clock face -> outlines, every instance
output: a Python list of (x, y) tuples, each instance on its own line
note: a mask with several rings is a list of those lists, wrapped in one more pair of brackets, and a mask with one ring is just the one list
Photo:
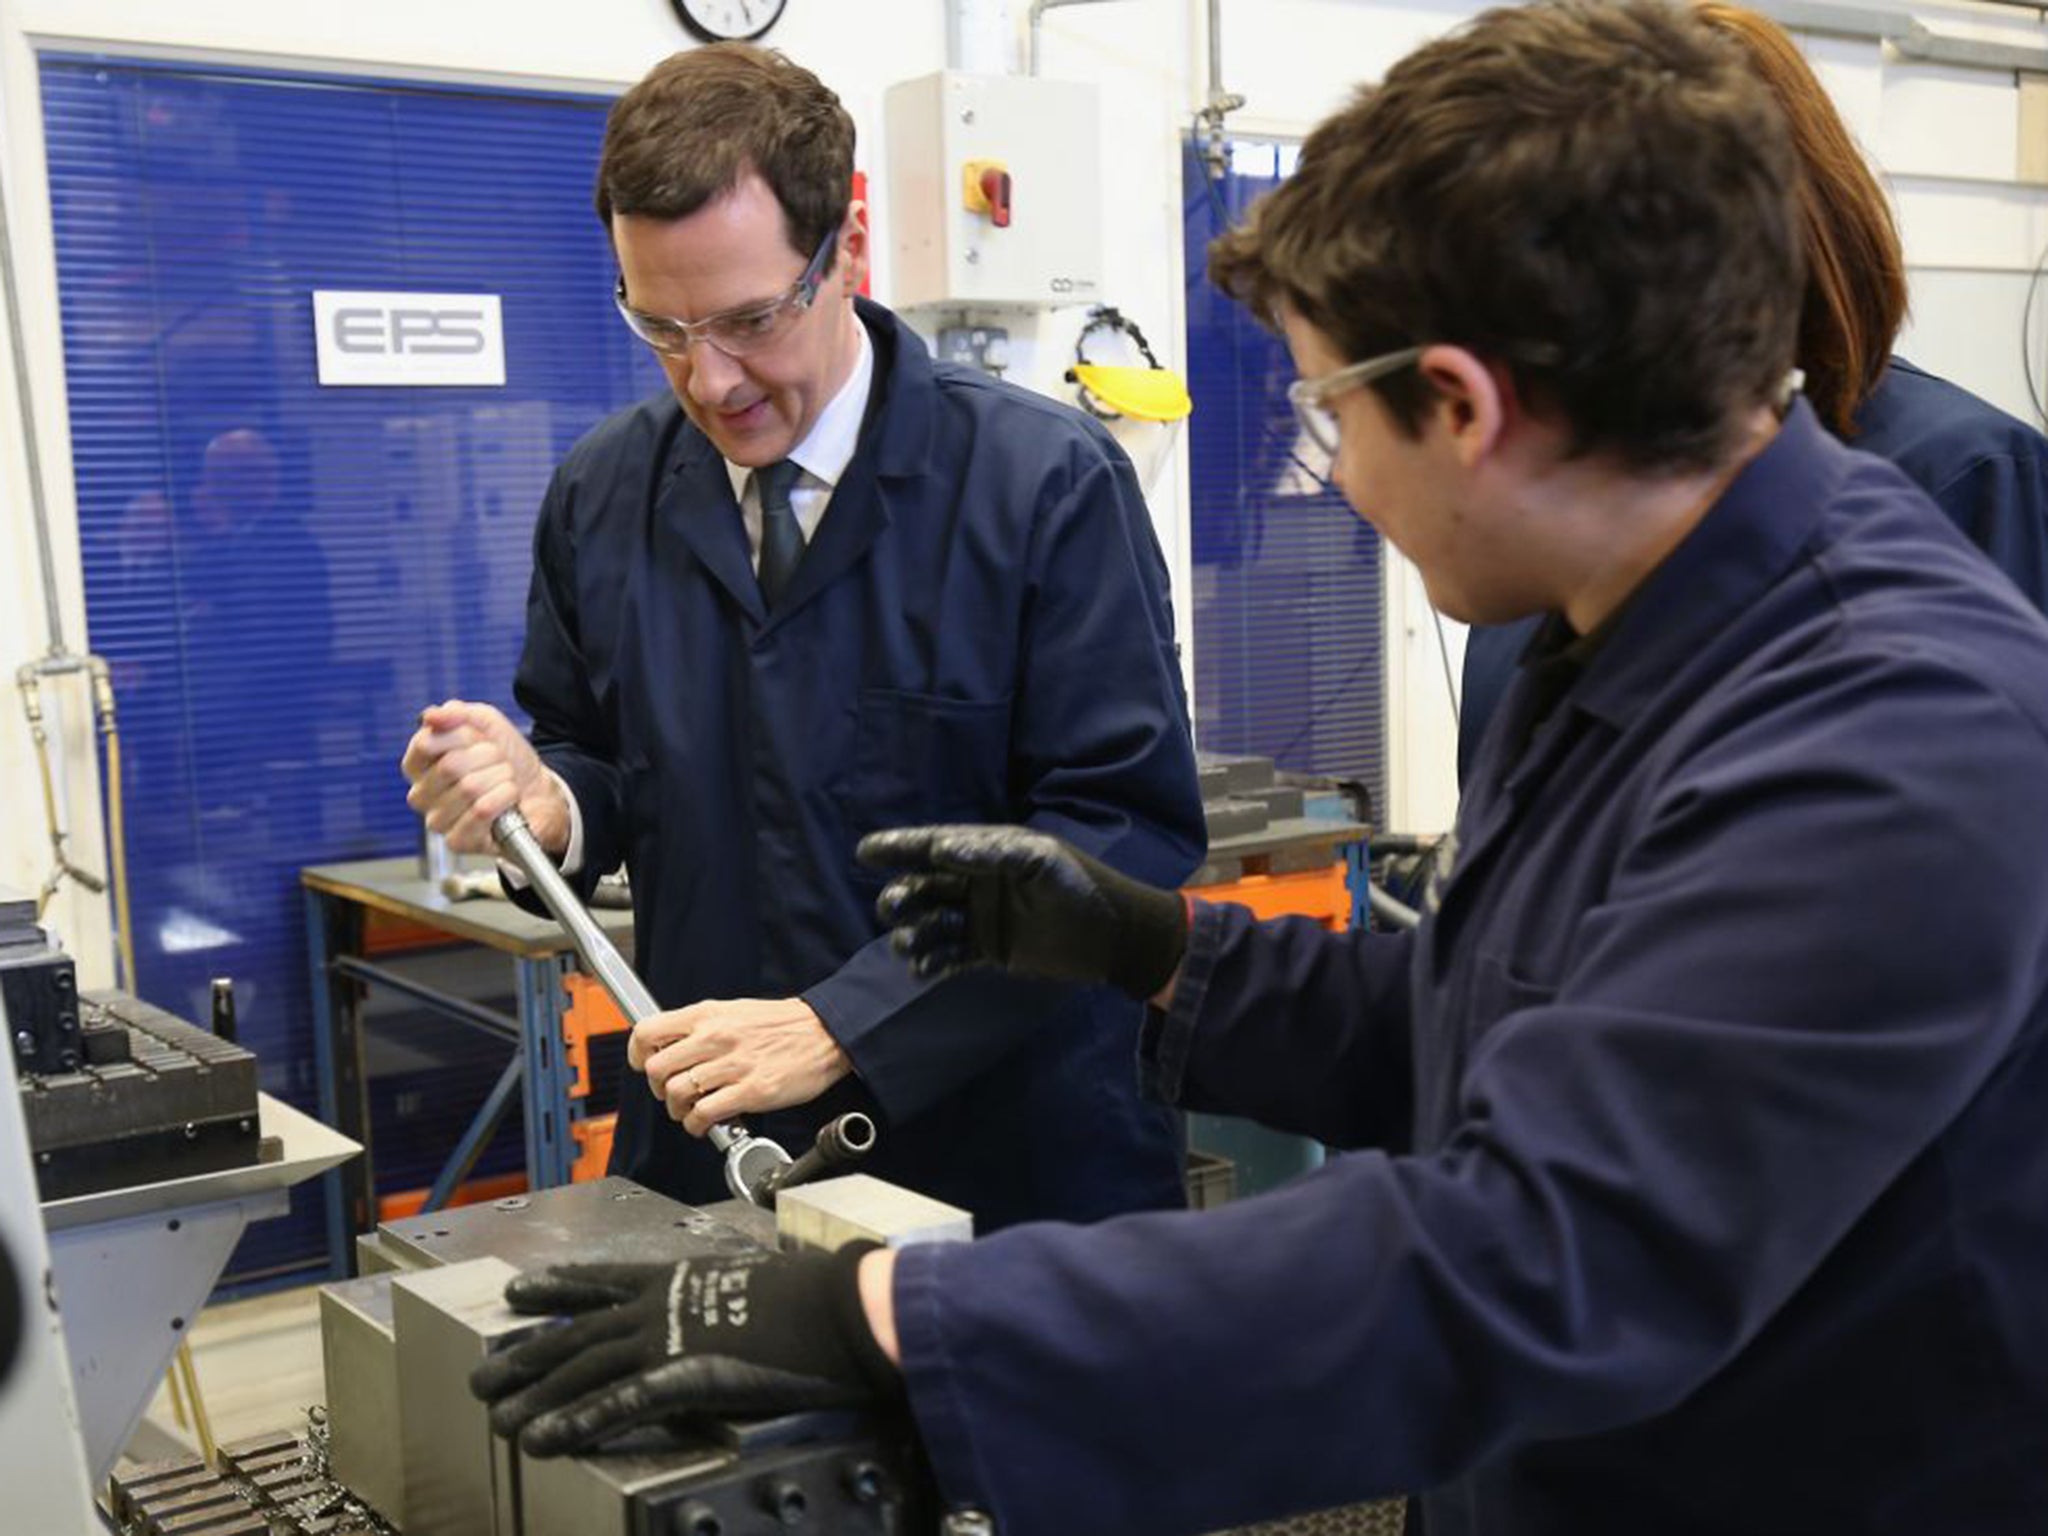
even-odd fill
[(671, 0), (676, 12), (686, 27), (699, 36), (713, 41), (758, 38), (771, 28), (783, 11), (787, 0)]

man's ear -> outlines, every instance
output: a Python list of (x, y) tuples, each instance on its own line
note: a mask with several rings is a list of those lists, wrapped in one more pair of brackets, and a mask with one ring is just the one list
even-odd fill
[(1416, 365), (1433, 396), (1428, 408), (1437, 426), (1447, 435), (1464, 466), (1470, 469), (1497, 448), (1517, 409), (1513, 380), (1505, 369), (1491, 364), (1462, 347), (1440, 343), (1426, 347)]
[(868, 209), (864, 201), (850, 202), (840, 238), (840, 252), (833, 278), (849, 297), (858, 292), (868, 270), (869, 248)]

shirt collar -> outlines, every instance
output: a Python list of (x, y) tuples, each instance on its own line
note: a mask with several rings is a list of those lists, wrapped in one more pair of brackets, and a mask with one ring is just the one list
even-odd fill
[[(822, 483), (828, 490), (836, 486), (856, 450), (874, 373), (874, 350), (865, 325), (856, 323), (858, 351), (851, 375), (820, 414), (807, 435), (787, 454), (813, 482)], [(752, 469), (725, 461), (736, 502), (743, 499)]]
[(1699, 651), (1787, 569), (1810, 540), (1852, 456), (1821, 427), (1809, 404), (1801, 397), (1786, 416), (1773, 440), (1740, 472), (1703, 519), (1630, 596), (1590, 658), (1575, 704), (1616, 725), (1633, 717), (1685, 660)]

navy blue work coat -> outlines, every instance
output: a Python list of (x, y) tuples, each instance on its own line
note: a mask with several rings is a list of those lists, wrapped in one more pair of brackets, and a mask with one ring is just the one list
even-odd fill
[[(1032, 1216), (1074, 1218), (1183, 1203), (1180, 1145), (1171, 1113), (1141, 1095), (1133, 1062), (1140, 1007), (1103, 989), (1083, 992), (986, 975), (923, 984), (889, 951), (872, 907), (882, 881), (854, 863), (857, 839), (878, 827), (949, 820), (1029, 823), (1069, 839), (1143, 880), (1178, 885), (1206, 848), (1162, 554), (1128, 460), (1103, 429), (1076, 411), (929, 357), (919, 339), (885, 310), (860, 304), (876, 350), (876, 381), (859, 447), (774, 614), (765, 611), (724, 461), (668, 395), (615, 414), (580, 441), (556, 472), (539, 519), (526, 643), (515, 688), (543, 757), (577, 796), (586, 838), (583, 884), (623, 860), (631, 867), (638, 967), (664, 1007), (706, 999), (803, 996), (851, 1058), (857, 1074), (810, 1107), (754, 1118), (749, 1127), (800, 1152), (826, 1117), (852, 1106), (878, 1114), (882, 1137), (868, 1170), (969, 1209), (983, 1230)], [(726, 1198), (719, 1158), (673, 1123), (637, 1078), (623, 1084), (612, 1169), (688, 1201)]]
[[(912, 1402), (948, 1499), (992, 1510), (1001, 1534), (1197, 1532), (1397, 1492), (1424, 1490), (1429, 1536), (2017, 1536), (2042, 1530), (2048, 1477), (2048, 625), (1892, 466), (1834, 443), (1804, 405), (1620, 614), (1612, 635), (1511, 762), (1491, 734), (1462, 807), (1452, 870), (1415, 933), (1331, 935), (1299, 919), (1259, 925), (1233, 906), (1201, 909), (1172, 1011), (1147, 1030), (1149, 1064), (1162, 1094), (1360, 1149), (1275, 1192), (1212, 1212), (1132, 1216), (1086, 1230), (1044, 1225), (900, 1255), (894, 1294)], [(1536, 690), (1518, 678), (1504, 710), (1526, 711)]]
[[(1957, 386), (1895, 356), (1857, 415), (1850, 445), (1895, 464), (2041, 609), (2048, 612), (2048, 437)], [(1514, 624), (1473, 628), (1468, 635), (1461, 690), (1458, 767), (1461, 784), (1539, 621), (1531, 619)]]

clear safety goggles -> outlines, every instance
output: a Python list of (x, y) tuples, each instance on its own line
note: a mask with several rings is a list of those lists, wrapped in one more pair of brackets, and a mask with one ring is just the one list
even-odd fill
[(1333, 462), (1339, 447), (1338, 419), (1327, 403), (1347, 391), (1393, 373), (1416, 362), (1425, 348), (1413, 346), (1354, 363), (1313, 378), (1296, 379), (1287, 389), (1287, 399), (1304, 434), (1325, 459)]
[(619, 277), (614, 299), (619, 312), (633, 334), (659, 353), (685, 355), (693, 342), (707, 342), (732, 358), (766, 349), (787, 334), (812, 306), (840, 233), (837, 225), (824, 237), (800, 278), (786, 291), (772, 300), (729, 310), (693, 322), (634, 309), (627, 301), (623, 274)]

